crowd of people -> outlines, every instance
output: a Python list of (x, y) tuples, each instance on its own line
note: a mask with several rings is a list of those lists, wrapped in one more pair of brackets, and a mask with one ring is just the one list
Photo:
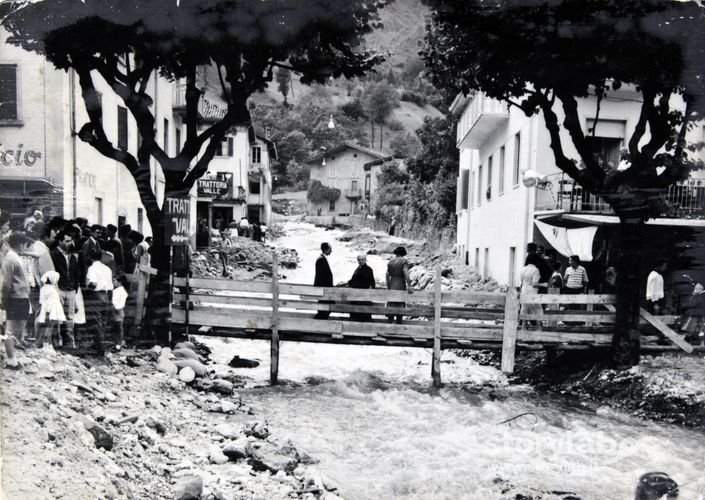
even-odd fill
[(89, 223), (85, 218), (66, 220), (58, 216), (46, 217), (45, 210), (34, 209), (25, 220), (13, 227), (8, 213), (0, 213), (0, 319), (6, 354), (6, 367), (17, 368), (15, 349), (41, 348), (75, 350), (77, 337), (91, 339), (98, 354), (102, 354), (110, 344), (119, 349), (124, 343), (123, 323), (125, 315), (124, 310), (129, 288), (125, 274), (131, 274), (142, 259), (148, 261), (152, 239), (132, 229), (129, 224), (103, 226)]

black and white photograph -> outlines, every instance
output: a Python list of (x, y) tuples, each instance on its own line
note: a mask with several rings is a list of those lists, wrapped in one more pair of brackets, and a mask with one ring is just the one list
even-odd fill
[(0, 500), (153, 500), (705, 500), (705, 0), (0, 0)]

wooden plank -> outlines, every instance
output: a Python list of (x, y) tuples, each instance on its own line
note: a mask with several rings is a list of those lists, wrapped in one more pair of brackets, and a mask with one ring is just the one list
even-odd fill
[[(138, 328), (141, 323), (143, 318), (144, 310), (145, 298), (149, 280), (149, 275), (142, 272), (137, 273), (137, 288), (134, 321), (134, 326)], [(141, 258), (140, 263), (146, 265), (147, 261), (147, 256), (143, 255)]]
[(439, 263), (435, 268), (434, 289), (434, 338), (432, 360), (432, 373), (433, 385), (437, 388), (441, 386), (441, 375), (440, 371), (441, 353), (441, 318), (442, 306), (441, 277), (441, 267)]
[(447, 291), (442, 293), (442, 302), (446, 303), (450, 302), (454, 303), (463, 304), (469, 303), (476, 304), (480, 303), (505, 304), (506, 298), (505, 294), (497, 292), (492, 292), (456, 290), (457, 291)]
[(583, 294), (579, 295), (559, 295), (537, 294), (530, 295), (522, 295), (519, 301), (523, 304), (612, 304), (616, 302), (616, 295), (611, 295), (598, 294), (592, 295)]
[(581, 343), (604, 344), (611, 344), (612, 333), (596, 334), (598, 333), (577, 333), (561, 331), (536, 331), (522, 330), (518, 332), (517, 339), (523, 342), (565, 343)]
[(315, 287), (307, 285), (293, 285), (281, 283), (280, 288), (280, 294), (299, 295), (303, 297), (320, 298), (341, 301), (396, 301), (401, 302), (430, 304), (434, 301), (432, 292), (424, 291), (420, 291), (410, 294), (406, 291), (392, 290), (388, 290), (383, 288), (375, 289), (358, 289), (343, 287)]
[(553, 314), (540, 316), (536, 314), (520, 314), (520, 320), (534, 320), (549, 319), (551, 324), (555, 327), (557, 321), (570, 322), (606, 323), (613, 323), (617, 320), (615, 314), (587, 314), (584, 310), (582, 315), (579, 311), (573, 311), (572, 315), (570, 311), (568, 311), (557, 314)]
[(693, 346), (685, 340), (660, 320), (642, 308), (640, 308), (640, 317), (644, 319), (670, 340), (684, 351), (689, 354), (693, 352)]
[[(213, 304), (216, 305), (249, 306), (271, 307), (272, 303), (272, 298), (244, 297), (237, 297), (217, 295), (201, 294), (189, 294), (191, 302), (197, 305)], [(174, 302), (176, 306), (186, 301), (186, 294), (174, 294)]]
[(278, 257), (276, 252), (272, 253), (272, 280), (271, 287), (272, 299), (271, 303), (272, 311), (272, 333), (270, 347), (270, 385), (276, 385), (278, 381), (279, 351), (279, 320), (278, 309), (279, 305), (278, 301), (279, 297), (278, 268)]
[[(246, 292), (271, 292), (271, 283), (268, 281), (242, 281), (225, 279), (207, 278), (191, 278), (188, 283), (193, 289), (198, 289), (224, 290)], [(186, 278), (174, 278), (174, 286), (186, 286)]]
[(504, 327), (503, 325), (502, 347), (501, 368), (504, 373), (513, 373), (514, 368), (518, 323), (520, 308), (518, 293), (514, 287), (509, 287), (506, 297)]

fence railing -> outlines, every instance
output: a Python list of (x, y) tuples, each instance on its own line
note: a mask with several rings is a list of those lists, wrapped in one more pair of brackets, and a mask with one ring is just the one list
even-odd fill
[[(614, 214), (613, 208), (601, 197), (589, 192), (564, 173), (558, 173), (550, 176), (543, 182), (538, 184), (536, 207), (539, 210), (559, 210), (576, 213)], [(662, 216), (667, 217), (705, 217), (705, 180), (691, 179), (670, 186), (662, 195), (666, 207)]]
[[(175, 278), (171, 323), (184, 326), (187, 333), (270, 340), (271, 344), (271, 382), (277, 382), (279, 341), (288, 341), (419, 347), (432, 348), (432, 376), (435, 384), (440, 385), (440, 356), (442, 348), (502, 349), (502, 371), (513, 372), (516, 349), (564, 349), (608, 347), (614, 330), (616, 297), (612, 295), (520, 295), (513, 286), (506, 293), (471, 291), (441, 291), (441, 279), (435, 280), (433, 290), (407, 291), (380, 289), (358, 289), (343, 287), (320, 287), (279, 282), (277, 258), (273, 255), (272, 281), (239, 281), (216, 279)], [(669, 329), (665, 317), (656, 318), (643, 311), (642, 320), (685, 352), (692, 352), (694, 348)], [(441, 266), (436, 266), (436, 276), (440, 276)]]

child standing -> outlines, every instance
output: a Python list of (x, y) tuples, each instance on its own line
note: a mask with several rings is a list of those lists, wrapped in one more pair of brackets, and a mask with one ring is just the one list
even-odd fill
[(59, 335), (60, 323), (66, 321), (57, 286), (60, 276), (56, 271), (48, 271), (41, 276), (42, 286), (39, 293), (39, 313), (37, 318), (37, 322), (39, 326), (36, 342), (38, 347), (46, 348), (49, 342), (53, 342), (60, 337)]
[(112, 295), (113, 315), (112, 319), (115, 336), (116, 349), (119, 350), (123, 346), (124, 340), (124, 335), (123, 326), (125, 315), (125, 311), (124, 310), (128, 294), (126, 290), (126, 279), (124, 275), (119, 279), (114, 279), (114, 289)]

